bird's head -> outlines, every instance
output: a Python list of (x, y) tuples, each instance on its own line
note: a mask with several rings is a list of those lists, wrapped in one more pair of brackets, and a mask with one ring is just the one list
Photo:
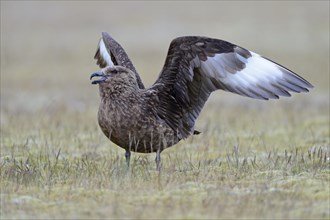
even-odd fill
[(91, 73), (90, 80), (91, 80), (95, 77), (100, 77), (97, 79), (92, 81), (92, 84), (99, 84), (101, 90), (102, 89), (109, 89), (112, 91), (120, 92), (121, 90), (131, 88), (138, 88), (138, 86), (135, 74), (130, 70), (127, 68), (120, 66), (108, 66), (104, 68), (99, 72), (96, 72), (92, 74)]

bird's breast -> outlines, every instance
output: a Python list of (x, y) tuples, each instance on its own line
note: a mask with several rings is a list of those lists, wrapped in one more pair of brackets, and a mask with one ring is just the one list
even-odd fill
[(179, 141), (173, 130), (168, 127), (163, 121), (150, 112), (146, 112), (143, 106), (135, 105), (128, 106), (126, 105), (117, 105), (114, 103), (101, 103), (99, 110), (98, 117), (99, 126), (103, 132), (112, 142), (125, 149), (137, 152), (147, 153), (156, 151), (160, 148), (163, 149), (173, 145)]

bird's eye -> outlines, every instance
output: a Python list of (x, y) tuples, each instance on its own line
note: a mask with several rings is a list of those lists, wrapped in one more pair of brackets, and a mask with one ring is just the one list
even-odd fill
[(119, 72), (115, 69), (114, 68), (111, 72), (111, 73), (116, 74)]

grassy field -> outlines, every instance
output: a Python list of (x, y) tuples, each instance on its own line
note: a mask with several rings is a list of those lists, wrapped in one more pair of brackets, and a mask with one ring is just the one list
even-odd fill
[[(136, 2), (13, 2), (1, 1), (1, 151), (0, 155), (1, 219), (128, 219), (218, 219), (222, 218), (297, 219), (329, 219), (330, 213), (329, 67), (329, 2), (232, 2)], [(219, 91), (214, 93), (203, 110), (196, 124), (196, 129), (202, 131), (200, 135), (189, 138), (162, 153), (163, 169), (157, 173), (154, 160), (155, 154), (133, 154), (130, 172), (126, 171), (124, 151), (108, 141), (98, 127), (96, 118), (99, 100), (97, 87), (90, 85), (89, 74), (98, 70), (93, 57), (101, 31), (107, 31), (120, 42), (130, 55), (146, 85), (152, 84), (163, 64), (169, 43), (175, 37), (185, 35), (203, 35), (227, 40), (259, 53), (293, 70), (311, 82), (315, 87), (310, 93), (296, 94), (291, 97), (273, 101), (258, 101)]]

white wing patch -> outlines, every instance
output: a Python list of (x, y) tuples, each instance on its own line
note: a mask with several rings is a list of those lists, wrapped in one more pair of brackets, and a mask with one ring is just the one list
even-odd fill
[(105, 62), (107, 63), (107, 66), (114, 66), (114, 64), (111, 59), (111, 57), (107, 50), (103, 40), (103, 38), (101, 38), (99, 44), (100, 55)]
[(280, 96), (290, 96), (289, 91), (294, 92), (307, 92), (308, 88), (312, 88), (312, 85), (305, 80), (289, 70), (253, 52), (250, 52), (251, 56), (247, 58), (244, 57), (238, 53), (233, 52), (231, 53), (227, 53), (217, 54), (212, 57), (208, 57), (207, 61), (202, 61), (200, 67), (203, 73), (212, 80), (216, 87), (225, 90), (249, 97), (262, 99), (277, 98)]

